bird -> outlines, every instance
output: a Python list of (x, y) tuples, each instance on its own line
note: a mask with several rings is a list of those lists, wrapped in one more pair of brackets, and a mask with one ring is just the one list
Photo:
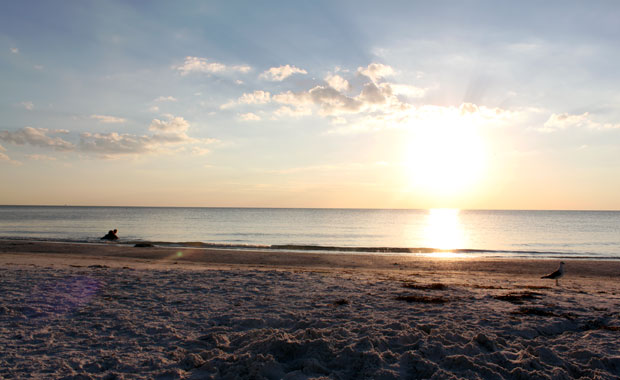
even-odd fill
[(558, 279), (564, 276), (564, 267), (565, 263), (564, 262), (560, 262), (560, 264), (559, 268), (555, 271), (547, 275), (541, 277), (541, 279), (555, 279), (557, 287), (559, 284)]

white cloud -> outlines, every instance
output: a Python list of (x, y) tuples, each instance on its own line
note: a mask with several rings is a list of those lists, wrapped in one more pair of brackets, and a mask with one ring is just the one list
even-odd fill
[(253, 113), (250, 112), (250, 113), (241, 114), (240, 117), (242, 120), (247, 121), (258, 121), (262, 119), (257, 115)]
[(308, 107), (300, 106), (293, 108), (287, 106), (283, 106), (274, 111), (274, 115), (277, 117), (281, 117), (285, 116), (296, 117), (307, 116), (312, 114), (312, 110)]
[(248, 73), (251, 69), (251, 67), (246, 65), (226, 65), (218, 62), (210, 61), (206, 58), (187, 56), (183, 64), (178, 66), (172, 67), (181, 73), (181, 75), (186, 75), (193, 72), (204, 73), (212, 73), (235, 72)]
[(385, 105), (386, 109), (392, 109), (392, 112), (373, 112), (357, 114), (345, 124), (334, 123), (334, 128), (330, 129), (326, 134), (337, 134), (341, 135), (374, 132), (389, 129), (400, 129), (433, 128), (447, 124), (454, 125), (475, 125), (479, 127), (497, 127), (506, 125), (515, 121), (519, 122), (532, 113), (528, 110), (512, 111), (496, 108), (491, 108), (468, 103), (464, 103), (459, 106), (446, 106), (424, 105), (417, 107), (410, 105), (401, 105), (396, 108), (392, 105)]
[(10, 51), (14, 54), (19, 54), (19, 49), (14, 47), (9, 49), (12, 50)]
[(258, 90), (251, 93), (244, 93), (238, 100), (238, 104), (265, 104), (271, 101), (271, 95), (269, 92)]
[(75, 145), (58, 137), (54, 137), (48, 136), (48, 134), (63, 133), (66, 131), (50, 131), (44, 128), (34, 128), (28, 126), (14, 132), (4, 131), (0, 131), (0, 140), (19, 145), (30, 145), (54, 149), (60, 151), (69, 151), (75, 149)]
[(331, 87), (337, 90), (338, 91), (346, 91), (350, 90), (350, 85), (348, 81), (339, 75), (328, 75), (325, 79), (325, 80), (329, 85)]
[(160, 110), (159, 106), (151, 106), (149, 109), (149, 111), (154, 112), (159, 112)]
[(273, 67), (264, 72), (260, 76), (260, 78), (267, 79), (273, 81), (282, 81), (292, 75), (297, 73), (300, 74), (307, 74), (307, 71), (287, 64), (283, 66), (277, 67)]
[(21, 102), (20, 105), (21, 106), (26, 109), (29, 110), (33, 110), (34, 108), (34, 104), (30, 101), (23, 101), (25, 102)]
[(178, 143), (194, 141), (194, 139), (190, 138), (186, 133), (189, 128), (189, 123), (182, 117), (175, 117), (172, 115), (167, 115), (168, 120), (153, 119), (149, 127), (149, 130), (155, 132), (150, 138), (151, 143)]
[(365, 76), (369, 78), (374, 82), (376, 82), (380, 79), (394, 74), (393, 68), (387, 65), (382, 64), (378, 63), (370, 63), (366, 68), (360, 67), (358, 69), (358, 73)]
[(160, 96), (157, 98), (153, 100), (156, 102), (176, 102), (177, 100), (175, 97), (171, 96)]
[(317, 86), (308, 91), (308, 94), (313, 102), (320, 107), (319, 113), (323, 115), (331, 115), (341, 113), (345, 113), (356, 112), (360, 110), (362, 104), (359, 100), (349, 97), (330, 87)]
[(293, 93), (292, 91), (287, 91), (287, 92), (274, 95), (273, 100), (278, 103), (283, 104), (298, 106), (312, 104), (312, 101), (306, 92)]
[(251, 93), (245, 93), (240, 97), (236, 101), (232, 100), (220, 106), (220, 109), (228, 109), (233, 107), (238, 104), (265, 104), (271, 102), (271, 94), (266, 91), (258, 90)]
[(94, 114), (89, 117), (92, 119), (98, 120), (99, 122), (109, 124), (123, 123), (126, 122), (126, 119), (112, 116), (104, 115), (96, 115)]
[(373, 83), (368, 83), (364, 85), (364, 86), (360, 95), (360, 99), (365, 101), (371, 104), (378, 104), (385, 103), (386, 97), (381, 89)]
[[(108, 158), (125, 155), (166, 153), (170, 148), (181, 149), (191, 148), (194, 153), (199, 150), (206, 150), (206, 146), (219, 141), (215, 139), (199, 139), (188, 136), (187, 132), (190, 126), (184, 118), (172, 115), (165, 115), (165, 119), (153, 119), (149, 127), (151, 134), (143, 135), (137, 135), (114, 132), (108, 133), (93, 133), (87, 132), (80, 134), (79, 141), (77, 145), (52, 135), (69, 133), (65, 130), (51, 130), (40, 128), (25, 127), (17, 131), (0, 131), (0, 140), (18, 145), (29, 145), (50, 148), (60, 151), (78, 151), (88, 154), (92, 154)], [(31, 153), (28, 157), (35, 160), (53, 160), (53, 157)], [(0, 152), (6, 150), (0, 146)]]
[(162, 120), (158, 119), (153, 119), (149, 127), (152, 135), (143, 135), (121, 134), (116, 132), (108, 133), (82, 133), (80, 136), (80, 142), (79, 146), (81, 151), (98, 154), (108, 158), (123, 155), (128, 155), (148, 153), (159, 153), (166, 152), (169, 147), (180, 146), (191, 144), (198, 144), (192, 148), (200, 149), (205, 147), (203, 146), (218, 141), (213, 139), (196, 139), (188, 136), (187, 132), (190, 126), (188, 122), (182, 117), (171, 115), (166, 115), (166, 119)]
[(84, 152), (101, 154), (107, 157), (118, 155), (143, 153), (148, 152), (152, 144), (151, 138), (147, 136), (138, 136), (127, 134), (120, 134), (116, 132), (106, 133), (91, 133), (85, 132), (80, 135), (80, 149)]
[(602, 123), (592, 120), (589, 113), (585, 111), (585, 113), (577, 115), (565, 113), (559, 114), (552, 114), (544, 124), (543, 127), (538, 129), (538, 131), (548, 133), (570, 128), (580, 128), (593, 130), (597, 130), (620, 129), (620, 124), (606, 123)]
[(20, 165), (22, 163), (12, 159), (5, 153), (3, 152), (6, 152), (6, 149), (0, 145), (0, 161), (2, 161), (6, 162), (10, 164), (16, 165)]
[(390, 86), (389, 87), (391, 91), (394, 95), (403, 95), (407, 97), (416, 98), (420, 98), (426, 95), (427, 89), (414, 86), (406, 84), (382, 83), (381, 86), (382, 87)]
[(348, 96), (330, 86), (317, 86), (307, 91), (295, 93), (290, 91), (283, 93), (274, 95), (273, 100), (278, 103), (296, 107), (307, 107), (311, 105), (317, 106), (319, 115), (324, 116), (332, 116), (349, 113), (356, 113), (368, 111), (392, 111), (399, 108), (402, 104), (399, 100), (392, 95), (389, 87), (378, 86), (373, 83), (366, 83), (359, 96), (353, 97)]
[(221, 105), (219, 108), (223, 110), (228, 109), (233, 107), (238, 103), (234, 100), (231, 100), (226, 103)]

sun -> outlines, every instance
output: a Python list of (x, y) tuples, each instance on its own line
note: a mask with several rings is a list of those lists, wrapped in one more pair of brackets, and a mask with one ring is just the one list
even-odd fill
[(437, 195), (445, 195), (462, 192), (470, 189), (482, 178), (486, 163), (484, 142), (473, 119), (458, 112), (447, 113), (443, 111), (436, 114), (429, 114), (425, 119), (416, 121), (415, 125), (410, 135), (404, 160), (404, 170), (412, 188), (419, 189)]

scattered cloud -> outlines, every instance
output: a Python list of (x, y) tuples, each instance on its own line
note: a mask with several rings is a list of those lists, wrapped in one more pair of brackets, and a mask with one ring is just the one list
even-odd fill
[(274, 111), (274, 116), (279, 117), (296, 117), (308, 116), (312, 114), (312, 111), (310, 107), (299, 106), (292, 108), (288, 106), (283, 106)]
[(32, 160), (39, 161), (55, 161), (56, 159), (55, 157), (46, 155), (36, 154), (30, 154), (32, 155), (27, 155), (26, 157)]
[(258, 121), (262, 119), (257, 115), (253, 113), (250, 112), (250, 113), (241, 114), (240, 117), (242, 120), (247, 121)]
[(16, 161), (12, 159), (5, 153), (3, 152), (6, 152), (6, 149), (0, 145), (0, 162), (4, 162), (15, 165), (21, 165), (22, 163), (18, 161)]
[(539, 132), (549, 133), (565, 129), (574, 128), (578, 128), (594, 130), (599, 130), (620, 129), (620, 124), (606, 123), (600, 123), (591, 119), (590, 113), (586, 112), (585, 113), (576, 115), (574, 114), (563, 113), (559, 114), (552, 114), (544, 124), (543, 127), (538, 129)]
[[(188, 122), (182, 117), (166, 115), (164, 119), (153, 119), (149, 126), (150, 134), (138, 135), (114, 132), (108, 133), (96, 133), (84, 132), (79, 135), (79, 142), (75, 144), (53, 135), (60, 134), (68, 134), (68, 130), (50, 130), (42, 128), (25, 127), (16, 131), (0, 131), (0, 140), (17, 145), (29, 145), (53, 149), (59, 151), (72, 152), (79, 152), (109, 158), (125, 155), (132, 155), (149, 153), (153, 154), (169, 152), (170, 148), (181, 149), (191, 148), (194, 153), (202, 149), (203, 153), (207, 151), (206, 146), (219, 141), (215, 139), (199, 139), (188, 136), (187, 132), (190, 126)], [(53, 157), (37, 154), (32, 154), (27, 157), (34, 160), (53, 160)], [(5, 149), (1, 146), (0, 153), (4, 154)]]
[(19, 105), (28, 110), (33, 110), (34, 108), (34, 104), (30, 101), (26, 101), (19, 103)]
[(271, 94), (266, 91), (258, 90), (251, 93), (245, 93), (240, 97), (236, 101), (232, 100), (220, 106), (220, 109), (228, 109), (233, 107), (238, 104), (265, 104), (271, 102)]
[(234, 100), (231, 100), (221, 105), (219, 108), (223, 110), (232, 108), (233, 107), (238, 103)]
[(116, 132), (106, 133), (91, 133), (85, 132), (80, 135), (80, 150), (91, 153), (99, 154), (105, 157), (111, 157), (117, 155), (144, 153), (150, 149), (151, 142), (149, 136), (138, 136), (127, 134), (120, 134)]
[(51, 134), (65, 133), (67, 131), (61, 130), (51, 131), (44, 128), (35, 128), (27, 126), (19, 130), (11, 132), (9, 131), (0, 131), (0, 140), (17, 145), (29, 145), (47, 148), (51, 148), (58, 151), (69, 151), (75, 148), (74, 144), (62, 139), (63, 138), (48, 136)]
[(160, 110), (159, 106), (151, 106), (149, 109), (149, 111), (154, 112), (159, 112)]
[(6, 150), (3, 146), (0, 145), (0, 161), (11, 161), (10, 157), (5, 153), (3, 153), (7, 151)]
[(297, 93), (287, 92), (273, 97), (276, 102), (297, 107), (311, 104), (318, 105), (320, 115), (331, 115), (340, 113), (355, 112), (360, 111), (361, 105), (359, 100), (349, 97), (329, 86), (317, 86), (307, 91)]
[(277, 67), (273, 67), (262, 73), (259, 77), (263, 79), (274, 81), (282, 81), (287, 78), (294, 74), (307, 74), (307, 71), (287, 64), (283, 66)]
[[(522, 120), (530, 114), (528, 110), (516, 111), (511, 111), (499, 108), (491, 108), (468, 103), (464, 103), (459, 106), (447, 106), (423, 105), (418, 107), (412, 106), (402, 107), (391, 112), (374, 112), (354, 115), (350, 120), (333, 122), (334, 127), (326, 133), (342, 135), (373, 132), (388, 129), (402, 129), (433, 128), (440, 127), (446, 124), (455, 125), (474, 125), (478, 127), (506, 125), (510, 122)], [(331, 119), (334, 121), (339, 119)]]
[(187, 145), (188, 144), (198, 144), (192, 148), (200, 149), (205, 145), (218, 141), (213, 139), (196, 139), (188, 136), (187, 132), (190, 126), (188, 122), (182, 117), (170, 115), (165, 115), (166, 119), (153, 119), (149, 127), (150, 135), (143, 135), (121, 134), (116, 132), (108, 133), (81, 133), (79, 147), (81, 151), (97, 154), (107, 158), (125, 155), (131, 155), (149, 153), (159, 153), (166, 152), (170, 147)]
[(96, 115), (94, 114), (89, 117), (92, 119), (98, 120), (99, 122), (109, 124), (113, 124), (122, 123), (126, 122), (126, 119), (112, 116), (104, 115)]
[[(387, 82), (384, 78), (394, 75), (395, 71), (392, 67), (377, 63), (372, 63), (365, 67), (359, 67), (355, 74), (341, 69), (327, 75), (324, 79), (326, 83), (322, 85), (316, 85), (306, 90), (296, 91), (287, 91), (275, 94), (262, 90), (242, 94), (239, 98), (222, 105), (220, 109), (227, 109), (240, 104), (269, 105), (261, 112), (269, 112), (272, 118), (293, 117), (297, 118), (314, 115), (328, 119), (332, 128), (325, 133), (345, 134), (370, 132), (396, 128), (410, 128), (414, 125), (428, 124), (428, 120), (439, 123), (468, 122), (474, 121), (483, 125), (506, 125), (509, 121), (521, 123), (525, 117), (532, 117), (533, 111), (523, 110), (509, 111), (505, 109), (484, 107), (471, 103), (464, 103), (458, 106), (417, 105), (412, 101), (426, 96), (427, 89), (410, 84)], [(259, 114), (254, 112), (240, 114), (241, 120), (257, 120)], [(347, 77), (347, 73), (352, 76), (358, 74), (356, 82), (357, 94), (353, 93), (354, 89)]]
[(216, 73), (233, 72), (248, 73), (251, 69), (251, 67), (247, 65), (227, 65), (214, 61), (210, 61), (206, 58), (187, 56), (183, 64), (178, 66), (173, 66), (173, 68), (180, 72), (181, 75), (187, 75), (191, 73), (207, 73), (212, 74)]
[(271, 95), (269, 92), (258, 90), (251, 93), (245, 93), (238, 99), (238, 103), (243, 104), (265, 104), (271, 101)]
[(339, 75), (335, 74), (336, 75), (328, 75), (325, 79), (325, 80), (329, 85), (331, 87), (338, 91), (348, 91), (352, 88), (351, 87), (348, 81)]
[(360, 95), (360, 99), (367, 102), (371, 104), (377, 104), (384, 103), (386, 99), (386, 94), (378, 87), (373, 83), (368, 83), (364, 85), (364, 86)]
[(19, 54), (19, 49), (15, 47), (11, 47), (13, 48), (10, 48), (10, 51), (14, 54)]
[(360, 67), (358, 69), (358, 73), (367, 77), (376, 83), (379, 79), (389, 76), (393, 75), (395, 72), (392, 67), (383, 64), (377, 63), (370, 63), (366, 68)]
[(156, 102), (176, 102), (177, 100), (175, 97), (171, 96), (160, 96), (157, 98), (153, 100)]
[(150, 131), (154, 132), (154, 135), (150, 138), (152, 142), (167, 143), (178, 143), (194, 141), (193, 139), (189, 137), (186, 133), (189, 128), (189, 123), (182, 117), (176, 117), (172, 115), (166, 115), (168, 120), (153, 119), (149, 127)]
[(210, 150), (206, 148), (202, 147), (193, 147), (192, 150), (192, 154), (198, 156), (202, 156), (206, 155), (210, 153)]
[(394, 95), (401, 95), (412, 98), (421, 98), (426, 95), (427, 89), (414, 86), (406, 84), (385, 83), (384, 85), (390, 87), (391, 91)]

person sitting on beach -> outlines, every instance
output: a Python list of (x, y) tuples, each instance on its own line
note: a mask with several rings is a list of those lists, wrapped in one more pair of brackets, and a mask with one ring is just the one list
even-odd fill
[(119, 239), (117, 235), (117, 229), (113, 229), (115, 230), (110, 230), (106, 235), (101, 238), (101, 240), (107, 240), (112, 241), (117, 240)]

